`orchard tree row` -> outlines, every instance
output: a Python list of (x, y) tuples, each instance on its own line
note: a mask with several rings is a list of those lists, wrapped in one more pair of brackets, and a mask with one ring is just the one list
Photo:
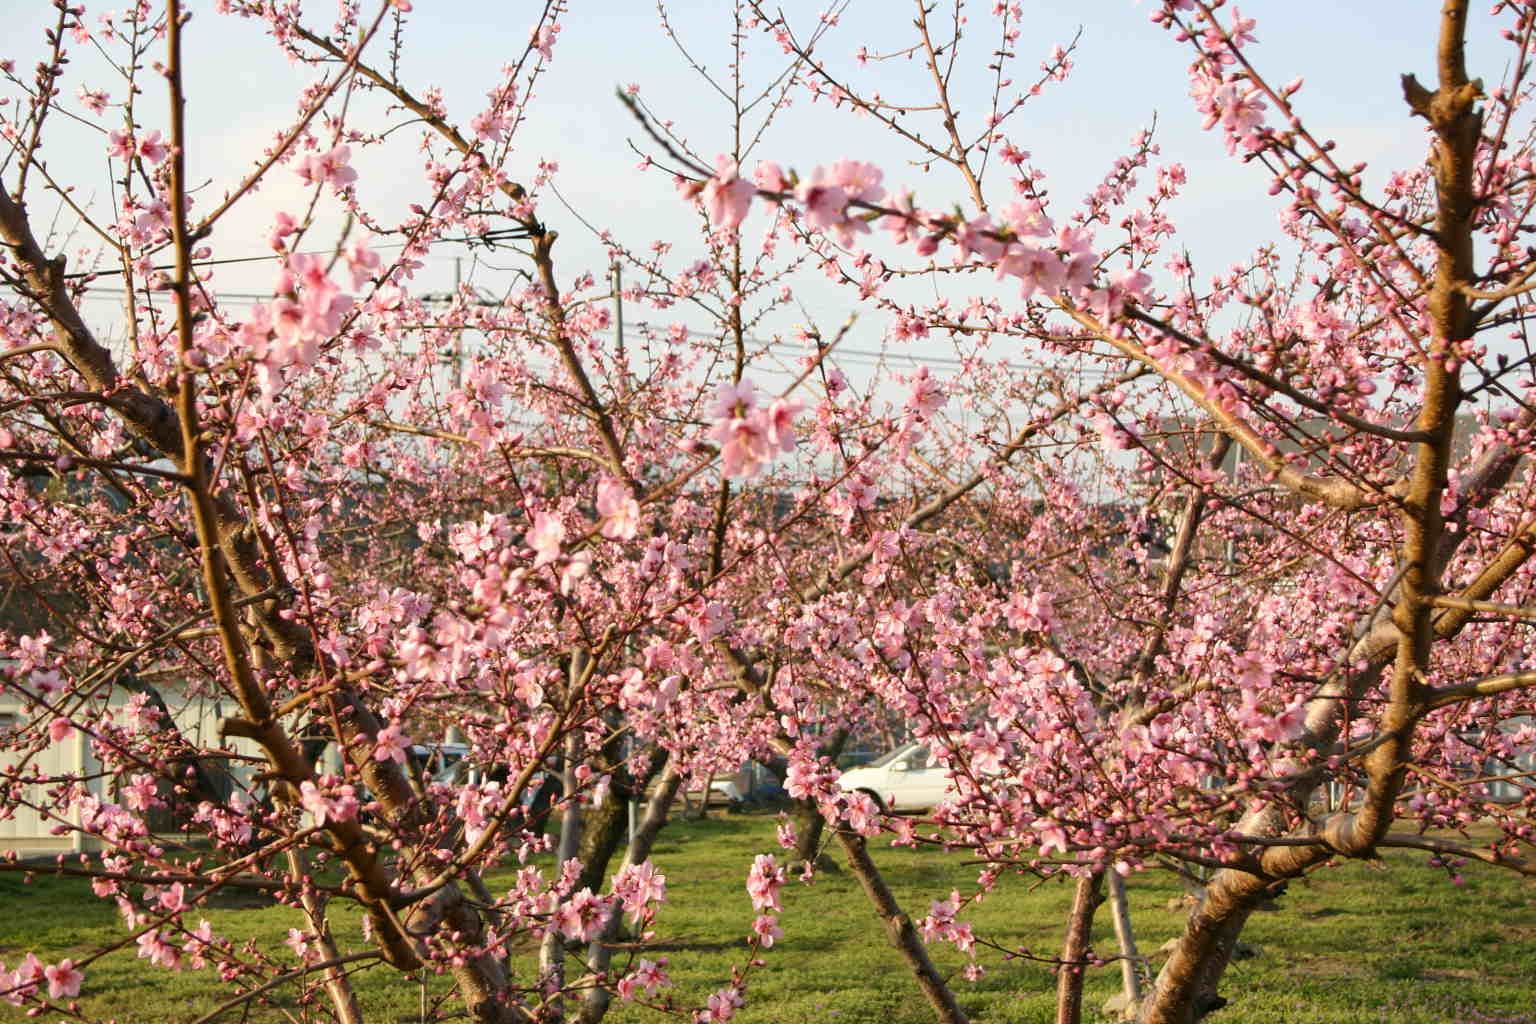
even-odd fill
[[(92, 852), (0, 869), (81, 875), (121, 912), (123, 942), (159, 969), (216, 971), (235, 1009), (282, 985), (301, 993), (300, 1018), (358, 1024), (357, 971), (450, 971), (458, 1002), (440, 1008), (481, 1022), (600, 1021), (615, 998), (723, 1023), (751, 998), (752, 972), (772, 969), (781, 888), (832, 856), (854, 874), (938, 1021), (962, 1024), (962, 998), (929, 959), (929, 943), (1010, 955), (1057, 966), (1059, 1022), (1080, 1020), (1083, 972), (1122, 957), (1131, 1016), (1148, 1024), (1189, 1024), (1224, 1003), (1219, 984), (1250, 913), (1328, 862), (1406, 846), (1440, 859), (1532, 873), (1532, 751), (1536, 378), (1526, 319), (1536, 281), (1531, 63), (1536, 4), (1500, 2), (1502, 79), (1489, 84), (1466, 67), (1467, 4), (1453, 0), (1421, 26), (1435, 65), (1403, 78), (1400, 132), (1423, 134), (1423, 162), (1369, 176), (1350, 143), (1308, 129), (1309, 90), (1263, 60), (1254, 22), (1219, 1), (1154, 3), (1165, 65), (1278, 220), (1236, 268), (1205, 266), (1175, 220), (1190, 179), (1147, 130), (1089, 184), (1048, 178), (1034, 112), (1071, 89), (1075, 50), (1036, 43), (1022, 5), (915, 4), (905, 48), (876, 53), (821, 16), (737, 3), (709, 60), (677, 51), (730, 116), (702, 124), (630, 87), (614, 98), (644, 163), (596, 170), (637, 193), (661, 184), (686, 243), (600, 234), (607, 263), (571, 266), (561, 240), (588, 230), (523, 145), (566, 20), (592, 16), (557, 0), (527, 5), (528, 41), (493, 77), (483, 105), (458, 110), (399, 70), (424, 17), (404, 0), (329, 5), (226, 0), (191, 17), (178, 0), (105, 14), (60, 2), (36, 56), (7, 62), (0, 118), (0, 499), (7, 608), (0, 687), (21, 712), (0, 739), (0, 815), (34, 814)], [(741, 965), (701, 1007), (674, 997), (663, 965), (617, 937), (663, 930), (668, 887), (649, 851), (680, 788), (752, 758), (777, 765), (800, 812), (779, 830), (785, 850), (739, 866), (756, 917)], [(290, 122), (230, 178), (209, 181), (188, 111), (232, 101), (186, 70), (210, 21), (307, 69)], [(835, 751), (894, 724), (924, 742), (954, 795), (923, 819), (888, 815), (880, 794), (839, 790)], [(1056, 875), (1077, 888), (1059, 949), (1016, 949), (972, 930), (965, 907)], [(1144, 870), (1178, 871), (1201, 895), (1155, 981), (1137, 974), (1123, 891)], [(869, 846), (938, 843), (980, 864), (974, 886), (909, 917), (882, 880)], [(770, 147), (794, 103), (815, 101), (882, 130), (905, 161)], [(52, 963), (31, 953), (0, 968), (0, 999), (70, 1019), (103, 951)], [(289, 948), (265, 949), (213, 930), (200, 910), (226, 888), (259, 889), (293, 908)], [(427, 259), (468, 244), (510, 272), (433, 297), (419, 276)], [(453, 730), (469, 748), (459, 780), (434, 777), (413, 753)], [(810, 281), (837, 284), (847, 319), (793, 327)], [(227, 708), (217, 736), (189, 734), (171, 708), (191, 697)], [(369, 167), (419, 167), (409, 199), (370, 188)], [(1125, 945), (1093, 950), (1088, 931), (1106, 892)], [(255, 252), (271, 272), (255, 297), (224, 283)], [(68, 742), (89, 750), (90, 772), (49, 771), (46, 752)], [(954, 83), (981, 76), (986, 107), (960, 111)], [(559, 777), (553, 820), (528, 808)], [(362, 908), (361, 934), (335, 924), (341, 906)], [(532, 940), (543, 950), (537, 971), (510, 954)], [(621, 810), (646, 801), (627, 846)], [(492, 891), (486, 873), (510, 867), (513, 887)]]

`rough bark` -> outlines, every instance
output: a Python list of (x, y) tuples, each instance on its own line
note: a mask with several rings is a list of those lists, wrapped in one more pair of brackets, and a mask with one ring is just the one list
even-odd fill
[(627, 825), (629, 796), (610, 791), (601, 804), (587, 809), (583, 816), (581, 835), (575, 854), (582, 864), (582, 870), (576, 881), (576, 889), (589, 888), (595, 893), (602, 891), (612, 856), (622, 842)]
[(1125, 1009), (1122, 1015), (1129, 1019), (1137, 1015), (1142, 997), (1141, 974), (1141, 958), (1138, 950), (1128, 904), (1125, 881), (1119, 872), (1111, 870), (1106, 875), (1109, 904), (1119, 952)]
[[(885, 926), (889, 940), (905, 962), (941, 1024), (966, 1024), (967, 1019), (946, 982), (936, 969), (919, 934), (908, 916), (901, 908), (869, 854), (863, 836), (839, 828), (837, 838), (845, 853), (851, 871), (860, 882), (877, 915)], [(767, 691), (767, 680), (761, 668), (727, 643), (719, 646), (735, 667), (743, 693), (761, 696)], [(789, 758), (795, 755), (795, 743), (786, 735), (781, 733), (772, 740), (772, 747), (779, 755)]]
[(1091, 931), (1096, 908), (1102, 900), (1101, 892), (1103, 877), (1102, 872), (1093, 872), (1078, 879), (1064, 937), (1057, 979), (1056, 1024), (1081, 1024), (1083, 986), (1091, 942)]
[[(1335, 855), (1368, 856), (1386, 833), (1409, 761), (1414, 726), (1429, 707), (1429, 690), (1423, 681), (1434, 643), (1458, 632), (1467, 616), (1435, 611), (1432, 601), (1443, 589), (1442, 573), (1453, 548), (1441, 512), (1461, 390), (1458, 377), (1446, 364), (1453, 347), (1468, 338), (1474, 326), (1465, 289), (1474, 280), (1472, 230), (1476, 204), (1473, 181), (1481, 126), (1481, 86), (1466, 77), (1464, 42), (1467, 12), (1466, 0), (1447, 0), (1441, 11), (1437, 87), (1432, 93), (1410, 76), (1404, 78), (1404, 94), (1413, 112), (1429, 121), (1436, 139), (1434, 157), (1437, 203), (1435, 222), (1436, 269), (1426, 300), (1432, 331), (1423, 365), (1423, 400), (1414, 427), (1423, 441), (1413, 444), (1413, 464), (1400, 505), (1399, 592), (1370, 667), (1333, 698), (1358, 696), (1365, 681), (1393, 664), (1391, 683), (1376, 729), (1380, 740), (1363, 763), (1368, 780), (1359, 813), (1335, 815), (1317, 834), (1315, 846), (1268, 848), (1255, 857), (1251, 870), (1218, 871), (1160, 976), (1142, 1018), (1148, 1024), (1191, 1024), (1223, 1002), (1214, 991), (1247, 918), (1269, 891)], [(1530, 542), (1518, 537), (1460, 596), (1481, 600), (1530, 555)], [(1337, 735), (1338, 708), (1313, 708), (1325, 726), (1319, 733), (1308, 718), (1309, 744), (1320, 751)], [(1272, 810), (1257, 821), (1245, 821), (1240, 829), (1252, 835), (1277, 834), (1285, 825)], [(1297, 790), (1300, 809), (1315, 783)]]
[[(266, 642), (266, 653), (300, 677), (323, 667), (304, 625), (289, 615), (295, 589), (277, 564), (264, 557), (261, 529), (213, 479), (196, 415), (196, 373), (187, 355), (191, 348), (192, 236), (186, 214), (184, 98), (181, 87), (181, 4), (169, 0), (165, 78), (171, 90), (171, 216), (176, 267), (171, 289), (176, 302), (176, 335), (182, 368), (171, 400), (120, 374), (111, 352), (94, 337), (71, 296), (63, 257), (49, 258), (35, 239), (23, 201), (0, 190), (0, 238), (11, 255), (24, 292), (49, 320), (52, 346), (115, 414), (133, 438), (174, 462), (192, 509), (205, 587), (240, 716), (225, 721), (224, 732), (257, 742), (268, 762), (273, 787), (291, 797), (314, 772), (250, 671), (250, 660), (263, 649), (250, 641), (233, 611), (240, 607)], [(418, 969), (425, 925), (452, 930), (467, 948), (479, 945), (484, 931), (478, 914), (451, 881), (410, 910), (408, 925), (395, 905), (395, 885), (374, 844), (356, 823), (331, 821), (323, 838), (351, 874), (351, 890), (369, 917), (384, 960), (401, 971)], [(414, 834), (412, 793), (404, 776), (393, 764), (355, 756), (359, 748), (371, 752), (380, 722), (361, 705), (357, 692), (333, 674), (326, 687), (343, 732), (336, 739), (363, 767), (364, 782), (377, 797), (389, 824), (407, 839)], [(452, 970), (472, 1018), (484, 1024), (504, 1024), (521, 1018), (510, 1003), (505, 970), (496, 957), (482, 954), (457, 959)], [(509, 182), (504, 189), (521, 194), (521, 188)]]
[(901, 956), (933, 1010), (940, 1024), (966, 1024), (967, 1019), (946, 982), (939, 973), (909, 916), (900, 906), (870, 856), (863, 836), (840, 829), (836, 836), (847, 857), (849, 869), (860, 882), (877, 915), (885, 927), (888, 939)]
[[(565, 802), (555, 863), (561, 865), (576, 856), (581, 833), (582, 812), (577, 794), (576, 768), (579, 756), (578, 737), (573, 733), (567, 736), (562, 759), (562, 783)], [(541, 982), (547, 994), (541, 1017), (558, 1020), (563, 1014), (563, 1000), (560, 994), (565, 980), (565, 949), (561, 932), (552, 928), (542, 940), (539, 964)], [(577, 658), (573, 657), (570, 671), (573, 679), (577, 676)]]
[(708, 807), (713, 783), (716, 778), (712, 771), (705, 777), (696, 808), (691, 808), (686, 815), (692, 820), (704, 820), (707, 816)]
[[(667, 763), (667, 753), (661, 750), (657, 770), (666, 765), (646, 806), (646, 810), (631, 837), (624, 861), (625, 865), (640, 864), (649, 858), (656, 839), (667, 820), (667, 814), (684, 780), (673, 764)], [(612, 944), (618, 933), (622, 920), (621, 911), (616, 907), (604, 923), (603, 932), (588, 948), (588, 964), (591, 980), (575, 1020), (580, 1024), (599, 1024), (612, 1002), (608, 973), (613, 951)]]
[[(800, 865), (813, 864), (819, 869), (836, 868), (835, 862), (821, 853), (826, 821), (815, 801), (806, 799), (795, 800), (794, 818), (796, 829), (795, 860)], [(819, 755), (835, 761), (841, 754), (849, 735), (847, 727), (838, 729), (818, 751)]]
[(611, 780), (607, 797), (601, 804), (590, 808), (585, 812), (577, 855), (583, 866), (576, 884), (577, 889), (585, 887), (596, 893), (604, 890), (612, 857), (622, 844), (627, 826), (630, 802), (640, 797), (667, 759), (667, 753), (660, 747), (653, 747), (646, 756), (638, 776), (631, 772), (623, 757), (623, 736), (618, 736), (607, 744), (599, 755), (597, 769), (608, 773)]
[[(49, 259), (35, 240), (25, 209), (0, 188), (0, 235), (17, 261), (29, 294), (51, 321), (54, 344), (91, 390), (113, 396), (109, 404), (131, 434), (148, 444), (186, 473), (205, 567), (204, 580), (215, 615), (242, 718), (225, 722), (225, 733), (243, 736), (259, 744), (270, 766), (275, 786), (295, 788), (312, 773), (303, 755), (273, 715), (265, 690), (252, 679), (246, 656), (247, 645), (234, 615), (229, 592), (231, 585), (249, 602), (244, 606), (271, 644), (273, 656), (286, 660), (296, 674), (304, 674), (314, 662), (314, 652), (305, 630), (280, 615), (291, 599), (291, 589), (268, 573), (255, 538), (255, 526), (202, 475), (201, 439), (178, 408), (192, 406), (188, 377), (176, 406), (140, 389), (120, 375), (109, 351), (91, 334), (69, 296), (64, 258)], [(373, 923), (374, 933), (387, 962), (402, 970), (415, 970), (420, 961), (412, 941), (404, 935), (390, 906), (392, 890), (388, 875), (356, 822), (329, 823), (332, 847), (351, 874), (357, 896)], [(182, 298), (189, 275), (184, 267), (178, 274)], [(349, 703), (351, 692), (338, 686), (338, 701)], [(370, 789), (383, 794), (376, 777), (367, 779)], [(382, 797), (389, 812), (398, 809)]]
[[(338, 966), (327, 968), (324, 974), (324, 984), (338, 1024), (364, 1024), (364, 1017), (347, 973)], [(326, 962), (340, 961), (341, 954), (335, 942), (326, 913), (325, 897), (306, 886), (301, 894), (301, 901), (322, 960)], [(307, 877), (301, 851), (290, 849), (286, 854), (291, 879), (298, 881)]]
[(793, 819), (796, 831), (796, 842), (794, 858), (797, 867), (813, 863), (819, 870), (834, 863), (822, 854), (822, 844), (825, 833), (825, 818), (813, 801), (803, 799), (794, 801)]

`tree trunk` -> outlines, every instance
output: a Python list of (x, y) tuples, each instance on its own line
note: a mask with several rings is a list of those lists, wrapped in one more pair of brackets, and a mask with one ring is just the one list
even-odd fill
[[(326, 897), (309, 886), (301, 888), (301, 903), (315, 938), (315, 943), (323, 961), (336, 961), (342, 956), (335, 943), (326, 912)], [(339, 1024), (364, 1024), (364, 1017), (346, 971), (337, 965), (324, 970), (324, 986)], [(298, 883), (308, 877), (302, 851), (290, 849), (285, 853), (291, 879)]]
[(934, 965), (909, 916), (901, 908), (869, 855), (864, 837), (846, 830), (838, 830), (837, 837), (847, 856), (850, 870), (859, 880), (885, 927), (891, 944), (898, 950), (936, 1014), (940, 1024), (967, 1024), (967, 1019), (949, 987)]
[[(814, 800), (802, 799), (796, 801), (794, 816), (796, 827), (796, 841), (795, 858), (800, 865), (813, 864), (819, 869), (836, 869), (835, 861), (821, 855), (821, 848), (825, 827), (825, 819)], [(837, 730), (829, 740), (818, 751), (818, 755), (828, 757), (834, 760), (840, 755), (847, 741), (849, 730), (845, 727)]]
[[(216, 625), (240, 714), (221, 723), (221, 734), (249, 739), (261, 747), (273, 777), (291, 788), (312, 774), (250, 668), (252, 659), (269, 657), (300, 678), (316, 664), (317, 652), (302, 622), (283, 616), (290, 604), (266, 560), (262, 529), (205, 478), (201, 440), (193, 418), (197, 400), (188, 376), (175, 405), (144, 391), (120, 374), (111, 352), (96, 339), (67, 293), (62, 262), (50, 261), (37, 243), (23, 208), (0, 188), (0, 234), (24, 278), (47, 310), (60, 353), (95, 392), (115, 395), (112, 407), (129, 433), (147, 443), (191, 475), (189, 491), (208, 604)], [(374, 927), (375, 940), (387, 963), (404, 972), (420, 968), (416, 940), (405, 934), (391, 905), (395, 890), (381, 857), (355, 820), (327, 823), (331, 846), (350, 873), (352, 889)], [(496, 957), (473, 953), (452, 970), (471, 1017), (483, 1024), (496, 1024), (517, 1019), (509, 1006), (506, 973)], [(410, 833), (409, 792), (399, 771), (362, 757), (364, 781), (384, 807), (387, 817)], [(349, 685), (340, 686), (333, 699), (343, 710), (337, 742), (349, 750), (359, 745), (371, 751), (380, 724)], [(483, 934), (477, 914), (450, 883), (441, 891), (458, 899), (452, 922), (466, 946), (473, 947)], [(178, 263), (177, 277), (185, 287), (190, 242), (185, 236), (184, 208), (173, 215)], [(244, 611), (271, 646), (247, 643), (234, 610), (233, 593), (249, 600)], [(190, 323), (183, 300), (178, 311), (179, 346), (185, 351), (190, 344)], [(179, 64), (179, 16), (169, 17), (172, 67)], [(173, 195), (183, 196), (180, 164), (173, 165)], [(173, 151), (181, 150), (180, 112), (176, 114)], [(199, 787), (208, 785), (193, 769)]]
[(1142, 999), (1141, 972), (1142, 968), (1129, 910), (1124, 878), (1115, 869), (1107, 872), (1108, 898), (1121, 961), (1122, 987), (1124, 1006), (1122, 1016), (1126, 1019), (1134, 1019), (1139, 1012), (1139, 1005)]
[[(658, 771), (665, 763), (665, 768), (631, 839), (625, 858), (625, 864), (640, 864), (648, 859), (657, 837), (666, 820), (668, 811), (683, 781), (683, 777), (667, 759), (667, 751), (659, 750), (659, 761), (652, 761)], [(606, 921), (601, 935), (589, 945), (588, 962), (591, 973), (591, 985), (583, 998), (579, 1013), (575, 1019), (580, 1024), (599, 1024), (612, 1002), (607, 972), (612, 956), (612, 942), (617, 935), (622, 921), (621, 909), (615, 908)]]
[[(920, 989), (934, 1010), (940, 1024), (968, 1024), (967, 1019), (946, 982), (937, 970), (909, 916), (902, 910), (870, 856), (864, 838), (856, 833), (839, 829), (836, 836), (847, 857), (850, 870), (859, 880), (877, 915), (885, 926), (888, 938), (911, 971)], [(741, 663), (741, 677), (745, 690), (760, 693), (763, 684), (751, 666)], [(794, 743), (781, 732), (773, 741), (773, 748), (786, 759), (794, 755)]]
[(603, 719), (608, 731), (608, 740), (589, 754), (588, 762), (595, 771), (606, 775), (609, 783), (606, 795), (600, 804), (594, 803), (583, 816), (577, 852), (583, 868), (575, 884), (577, 892), (584, 887), (596, 894), (602, 891), (609, 861), (620, 840), (626, 820), (625, 806), (631, 792), (630, 777), (624, 757), (627, 731), (620, 728), (622, 717), (618, 707), (610, 707), (604, 710)]
[(691, 820), (706, 820), (712, 785), (715, 777), (712, 771), (705, 778), (703, 787), (701, 791), (697, 808), (688, 814)]
[(1215, 991), (1244, 925), (1257, 903), (1265, 897), (1269, 883), (1253, 875), (1235, 871), (1221, 871), (1213, 878), (1199, 907), (1192, 912), (1178, 945), (1159, 974), (1141, 1018), (1144, 1024), (1193, 1024), (1227, 1002)]
[[(579, 739), (573, 731), (566, 737), (562, 760), (562, 782), (565, 805), (562, 815), (560, 835), (556, 853), (556, 874), (564, 863), (576, 856), (581, 833), (581, 809), (579, 801), (575, 771), (579, 755)], [(540, 1017), (557, 1021), (563, 1014), (563, 1000), (560, 993), (564, 986), (564, 969), (565, 951), (563, 939), (559, 931), (552, 928), (544, 937), (540, 952), (540, 976), (546, 995)], [(572, 677), (576, 673), (573, 657)]]
[(1080, 878), (1077, 882), (1061, 955), (1061, 964), (1058, 970), (1056, 1024), (1081, 1024), (1083, 985), (1090, 945), (1092, 923), (1097, 906), (1102, 901), (1101, 888), (1103, 876), (1099, 871)]
[(602, 893), (607, 876), (609, 862), (622, 840), (627, 824), (628, 796), (619, 794), (616, 785), (611, 787), (601, 805), (588, 808), (585, 814), (576, 855), (582, 863), (582, 870), (575, 884), (577, 890), (588, 888), (595, 893)]
[(577, 854), (584, 867), (576, 883), (577, 890), (585, 887), (598, 894), (604, 890), (610, 861), (622, 842), (627, 825), (630, 802), (641, 797), (652, 779), (667, 761), (667, 752), (659, 747), (651, 747), (637, 779), (622, 755), (623, 737), (621, 733), (604, 746), (599, 758), (598, 770), (609, 772), (610, 784), (607, 797), (601, 805), (589, 808), (585, 815)]
[[(1218, 871), (1161, 974), (1143, 1018), (1151, 1024), (1189, 1024), (1221, 1004), (1214, 990), (1247, 917), (1272, 889), (1335, 855), (1368, 856), (1391, 822), (1394, 802), (1401, 790), (1418, 717), (1426, 711), (1424, 677), (1436, 642), (1458, 634), (1471, 614), (1460, 610), (1434, 611), (1431, 599), (1444, 587), (1443, 570), (1468, 530), (1447, 531), (1441, 511), (1458, 407), (1463, 399), (1459, 378), (1446, 354), (1474, 335), (1475, 320), (1467, 288), (1478, 276), (1473, 265), (1477, 163), (1482, 121), (1482, 85), (1468, 80), (1465, 64), (1465, 31), (1469, 7), (1465, 0), (1445, 0), (1440, 13), (1437, 89), (1430, 93), (1410, 75), (1403, 78), (1404, 95), (1415, 114), (1427, 118), (1435, 134), (1436, 205), (1433, 238), (1438, 252), (1427, 304), (1432, 342), (1423, 360), (1424, 385), (1415, 425), (1423, 439), (1417, 443), (1400, 508), (1401, 534), (1396, 601), (1383, 616), (1381, 643), (1371, 650), (1376, 631), (1371, 627), (1350, 652), (1352, 662), (1369, 662), (1342, 696), (1358, 697), (1365, 691), (1359, 682), (1394, 662), (1387, 703), (1375, 723), (1381, 740), (1364, 762), (1369, 783), (1358, 815), (1334, 815), (1323, 828), (1320, 846), (1270, 848), (1255, 856), (1254, 871)], [(1516, 538), (1458, 592), (1466, 600), (1485, 600), (1533, 554), (1530, 543)], [(1315, 697), (1308, 711), (1306, 741), (1315, 751), (1326, 752), (1339, 734), (1339, 708), (1320, 706)], [(1490, 481), (1512, 472), (1519, 459), (1489, 451), (1477, 474)], [(1312, 786), (1299, 787), (1295, 807), (1304, 810)], [(1265, 819), (1269, 835), (1281, 830)], [(1467, 494), (1489, 494), (1474, 485)]]
[[(1144, 1000), (1140, 1018), (1143, 1024), (1191, 1024), (1225, 1003), (1216, 988), (1250, 914), (1260, 904), (1276, 895), (1277, 880), (1297, 876), (1310, 866), (1333, 855), (1325, 847), (1284, 847), (1268, 849), (1260, 858), (1265, 877), (1236, 868), (1219, 869), (1210, 878), (1171, 956), (1161, 969)], [(1350, 652), (1352, 660), (1369, 662), (1363, 670), (1347, 673), (1325, 684), (1309, 704), (1302, 741), (1313, 751), (1327, 750), (1340, 736), (1344, 708), (1379, 678), (1384, 664), (1381, 651), (1390, 650), (1396, 636), (1390, 624), (1369, 626)], [(1279, 836), (1290, 828), (1284, 808), (1271, 802), (1246, 813), (1233, 830), (1248, 836)], [(1288, 794), (1293, 807), (1306, 807), (1318, 783), (1301, 781)]]
[(825, 819), (814, 801), (802, 799), (795, 801), (793, 816), (796, 832), (795, 860), (798, 865), (813, 864), (819, 869), (832, 863), (829, 858), (821, 855), (822, 840), (825, 832)]

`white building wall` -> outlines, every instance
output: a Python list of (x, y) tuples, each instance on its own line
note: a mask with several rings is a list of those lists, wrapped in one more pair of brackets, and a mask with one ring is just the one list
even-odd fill
[[(157, 681), (157, 687), (179, 731), (191, 745), (201, 748), (217, 748), (252, 757), (260, 752), (254, 743), (241, 738), (220, 743), (219, 720), (236, 710), (230, 699), (184, 695), (165, 681)], [(60, 837), (51, 833), (59, 821), (24, 806), (0, 823), (0, 851), (14, 851), (23, 856), (66, 851), (95, 850), (101, 845), (93, 840), (84, 840), (74, 831)], [(78, 729), (61, 743), (47, 745), (28, 761), (29, 773), (50, 776), (77, 775), (99, 776), (101, 766), (90, 754), (89, 738)], [(29, 712), (13, 694), (0, 693), (0, 722), (27, 729)], [(87, 779), (88, 790), (105, 801), (114, 801), (115, 777)], [(219, 762), (241, 784), (246, 784), (255, 773), (250, 766), (227, 761)], [(121, 689), (113, 694), (110, 703), (115, 709), (125, 704), (133, 693)], [(44, 787), (31, 786), (35, 793), (23, 793), (35, 803), (42, 802)], [(18, 761), (16, 754), (4, 753), (0, 755), (0, 764), (12, 765)]]

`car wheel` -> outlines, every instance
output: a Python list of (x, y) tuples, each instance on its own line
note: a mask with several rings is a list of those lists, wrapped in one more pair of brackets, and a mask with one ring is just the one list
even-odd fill
[(888, 813), (888, 809), (883, 799), (875, 792), (869, 789), (859, 789), (856, 792), (866, 795), (871, 799), (879, 813), (884, 814)]

